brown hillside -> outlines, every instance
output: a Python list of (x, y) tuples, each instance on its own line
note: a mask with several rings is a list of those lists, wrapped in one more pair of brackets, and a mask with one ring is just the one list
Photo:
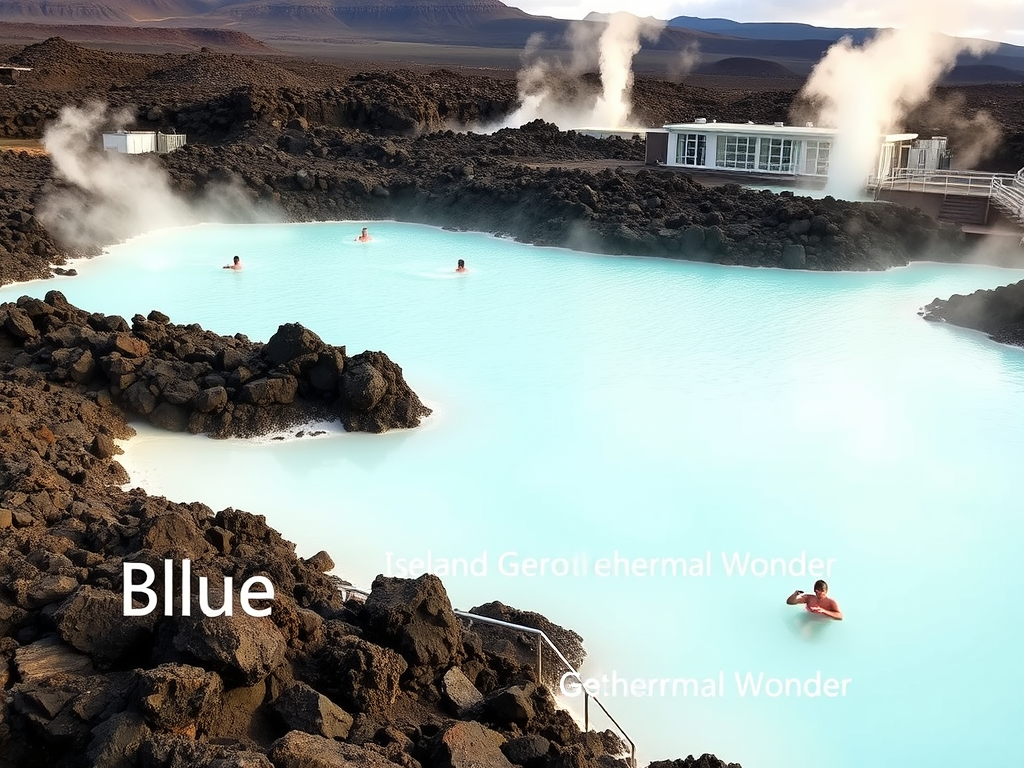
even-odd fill
[(79, 24), (37, 24), (0, 22), (0, 43), (25, 43), (29, 41), (58, 37), (83, 45), (121, 51), (178, 51), (195, 50), (205, 47), (224, 52), (244, 53), (252, 55), (278, 53), (275, 49), (245, 33), (231, 30), (187, 27), (149, 27)]

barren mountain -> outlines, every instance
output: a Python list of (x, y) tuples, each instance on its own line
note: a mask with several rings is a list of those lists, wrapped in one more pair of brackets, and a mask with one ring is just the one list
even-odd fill
[(499, 19), (530, 19), (530, 15), (495, 0), (352, 0), (103, 0), (95, 2), (80, 2), (76, 0), (55, 0), (44, 2), (33, 0), (0, 0), (0, 21), (66, 24), (193, 25), (216, 27), (235, 25), (259, 27), (272, 23), (278, 25), (278, 31), (288, 31), (288, 27), (304, 28), (326, 24), (330, 27), (423, 24), (431, 26), (466, 26)]
[[(531, 15), (497, 0), (93, 0), (0, 0), (0, 26), (5, 22), (68, 25), (118, 25), (138, 29), (198, 27), (247, 33), (274, 47), (301, 48), (308, 55), (335, 55), (340, 45), (356, 42), (387, 42), (453, 46), (480, 49), (523, 49), (531, 38), (541, 38), (544, 49), (570, 49), (567, 33), (573, 24), (600, 25), (603, 19), (595, 13), (582, 22)], [(750, 25), (727, 21), (679, 17), (670, 21), (657, 39), (643, 41), (643, 50), (662, 57), (667, 52), (699, 53), (709, 61), (729, 57), (774, 61), (804, 76), (845, 30), (781, 24)], [(962, 56), (959, 64), (988, 68), (974, 70), (965, 82), (989, 76), (994, 82), (1013, 82), (1024, 73), (1024, 47), (1002, 44), (993, 52), (978, 58)], [(110, 34), (89, 37), (71, 33), (63, 36), (84, 42), (121, 45)], [(877, 30), (857, 29), (855, 39), (863, 40)]]
[[(278, 53), (275, 49), (245, 33), (236, 30), (183, 27), (144, 27), (109, 24), (45, 24), (0, 22), (0, 42), (25, 44), (26, 42), (41, 41), (57, 37), (83, 45), (121, 51), (151, 51), (169, 52), (192, 51), (205, 47), (222, 52), (244, 53), (253, 55)], [(31, 62), (17, 62), (30, 66)], [(0, 56), (0, 62), (7, 57)]]
[(102, 0), (93, 2), (73, 0), (60, 0), (40, 2), (36, 0), (0, 0), (0, 20), (15, 22), (55, 23), (64, 24), (97, 24), (120, 23), (127, 24), (163, 21), (171, 17), (185, 20), (208, 12), (223, 4), (223, 0)]

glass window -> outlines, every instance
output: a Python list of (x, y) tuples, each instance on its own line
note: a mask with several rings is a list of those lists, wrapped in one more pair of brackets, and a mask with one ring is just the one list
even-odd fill
[(830, 141), (808, 141), (803, 173), (807, 175), (827, 175), (829, 167), (830, 145)]
[(694, 166), (704, 166), (706, 162), (706, 134), (679, 134), (677, 139), (676, 164)]
[(716, 166), (722, 168), (754, 169), (756, 156), (756, 136), (720, 136), (717, 143)]
[(798, 140), (779, 138), (768, 138), (761, 138), (758, 169), (766, 171), (789, 173), (795, 172), (795, 158), (799, 156), (800, 144)]

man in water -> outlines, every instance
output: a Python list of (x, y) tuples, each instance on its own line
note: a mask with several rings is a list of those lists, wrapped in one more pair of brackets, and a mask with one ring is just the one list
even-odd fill
[(222, 268), (229, 269), (239, 271), (243, 269), (243, 268), (239, 255), (234, 255), (232, 264), (226, 265)]
[(828, 586), (824, 580), (817, 580), (814, 585), (814, 595), (807, 594), (800, 590), (795, 590), (786, 601), (788, 605), (805, 604), (807, 611), (827, 616), (837, 620), (842, 620), (843, 615), (836, 601), (827, 596)]
[(373, 238), (368, 234), (368, 230), (365, 226), (361, 231), (361, 233), (355, 240), (358, 242), (368, 242)]
[(465, 272), (466, 270), (465, 261), (462, 259), (458, 259), (457, 264), (456, 272)]

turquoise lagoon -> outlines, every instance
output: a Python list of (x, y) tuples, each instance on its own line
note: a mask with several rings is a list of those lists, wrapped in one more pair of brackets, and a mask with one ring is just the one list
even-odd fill
[[(346, 578), (367, 587), (378, 573), (441, 572), (456, 608), (496, 599), (541, 613), (582, 633), (590, 650), (583, 677), (607, 680), (604, 702), (637, 744), (641, 761), (712, 752), (750, 768), (952, 768), (966, 765), (1021, 766), (1024, 756), (1017, 729), (1024, 720), (1023, 617), (1016, 604), (1024, 581), (1024, 530), (1019, 479), (1024, 460), (1024, 350), (995, 345), (980, 334), (924, 322), (916, 311), (931, 299), (1021, 280), (1024, 272), (987, 267), (922, 264), (883, 273), (821, 273), (735, 268), (657, 259), (598, 256), (413, 225), (373, 223), (371, 244), (353, 243), (359, 222), (304, 225), (207, 225), (143, 235), (79, 266), (80, 276), (5, 288), (0, 299), (57, 288), (83, 309), (130, 316), (157, 308), (179, 321), (265, 341), (282, 322), (301, 321), (334, 345), (387, 351), (434, 413), (420, 429), (383, 435), (343, 434), (284, 442), (219, 441), (141, 429), (123, 457), (134, 484), (171, 498), (261, 513), (307, 556), (326, 548)], [(819, 620), (783, 602), (794, 589), (810, 590), (816, 577), (800, 565), (821, 565), (846, 618), (841, 622)], [(221, 270), (234, 253), (243, 256), (244, 272)], [(773, 683), (820, 678), (823, 686)], [(456, 259), (466, 258), (470, 272), (454, 274)], [(762, 688), (739, 690), (749, 674)]]

